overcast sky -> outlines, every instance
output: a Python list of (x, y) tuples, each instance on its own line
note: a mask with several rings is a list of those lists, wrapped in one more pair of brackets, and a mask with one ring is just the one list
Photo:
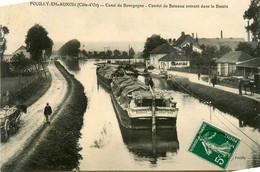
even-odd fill
[[(29, 2), (25, 3), (0, 7), (0, 24), (9, 27), (10, 33), (6, 37), (8, 44), (6, 53), (11, 53), (25, 43), (24, 42), (28, 29), (37, 23), (43, 26), (49, 33), (49, 37), (55, 42), (60, 41), (65, 42), (75, 38), (81, 41), (144, 41), (153, 34), (159, 34), (165, 38), (178, 38), (183, 30), (186, 33), (197, 33), (199, 38), (213, 38), (220, 37), (220, 31), (223, 30), (224, 37), (245, 38), (247, 41), (247, 34), (244, 27), (248, 23), (243, 18), (243, 13), (249, 6), (250, 0), (216, 0), (92, 0), (64, 0), (61, 2), (99, 2), (100, 4), (111, 3), (142, 4), (146, 5), (151, 4), (170, 4), (199, 5), (204, 4), (208, 5), (212, 4), (227, 5), (229, 8), (199, 9), (181, 9), (171, 8), (167, 9), (159, 8), (142, 8), (138, 9), (128, 8), (96, 8), (58, 7), (40, 7), (32, 6)], [(40, 2), (49, 2), (44, 0)]]

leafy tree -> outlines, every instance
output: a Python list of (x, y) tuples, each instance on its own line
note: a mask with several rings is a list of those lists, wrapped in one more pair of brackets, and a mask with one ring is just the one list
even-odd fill
[(84, 56), (88, 56), (88, 52), (87, 54), (86, 50), (83, 50), (81, 51)]
[[(19, 81), (19, 85), (20, 83), (20, 79), (21, 73), (25, 71), (25, 69), (26, 71), (29, 65), (30, 67), (30, 59), (27, 59), (25, 55), (24, 56), (23, 52), (18, 53), (20, 54), (16, 54), (12, 56), (11, 60), (11, 64), (15, 72), (16, 71), (18, 73)], [(29, 82), (26, 79), (27, 83)]]
[(129, 58), (134, 58), (135, 52), (133, 48), (131, 47), (129, 50)]
[[(0, 24), (0, 51), (1, 61), (3, 58), (3, 56), (6, 49), (6, 42), (7, 42), (5, 38), (5, 35), (9, 34), (9, 29), (5, 26), (1, 26)], [(2, 43), (2, 47), (1, 45)]]
[(52, 54), (53, 41), (48, 37), (49, 41), (49, 47), (45, 49), (45, 57), (46, 55), (48, 59)]
[(121, 52), (119, 50), (115, 49), (113, 53), (114, 53), (114, 57), (118, 57), (121, 56)]
[(249, 7), (244, 13), (243, 17), (244, 19), (253, 20), (253, 23), (252, 21), (251, 25), (245, 27), (247, 31), (251, 31), (251, 32), (253, 36), (253, 40), (260, 40), (260, 19), (259, 21), (260, 15), (260, 1), (258, 0), (251, 0), (251, 3)]
[(103, 51), (102, 51), (98, 53), (98, 56), (101, 58), (105, 58), (106, 53)]
[(216, 56), (218, 57), (216, 58), (220, 58), (224, 55), (233, 50), (231, 48), (230, 46), (220, 46), (220, 49), (218, 51)]
[(78, 57), (78, 54), (80, 50), (79, 51), (80, 46), (80, 42), (76, 39), (72, 39), (74, 40), (71, 40), (65, 43), (59, 50), (60, 55), (64, 56), (68, 56), (67, 55), (72, 57), (75, 56), (73, 57)]
[(89, 58), (90, 57), (94, 56), (93, 55), (93, 54), (90, 50), (88, 53)]
[(150, 51), (151, 51), (160, 45), (164, 43), (167, 43), (167, 41), (159, 35), (153, 34), (155, 35), (150, 36), (152, 37), (147, 38), (145, 43), (143, 53), (144, 53), (143, 56), (144, 58), (148, 58), (150, 55)]
[(43, 59), (42, 54), (43, 50), (49, 49), (53, 45), (52, 40), (48, 37), (48, 33), (45, 29), (45, 28), (38, 24), (36, 24), (28, 30), (25, 41), (27, 50), (30, 54), (31, 55), (31, 59), (35, 62), (35, 66), (37, 70), (40, 81), (42, 82), (39, 71), (39, 66), (38, 68), (37, 63), (41, 63), (45, 74), (46, 79), (47, 77), (46, 72), (45, 72), (43, 63), (42, 62)]
[(128, 56), (128, 53), (125, 51), (122, 52), (122, 57), (125, 58), (129, 57)]
[(93, 57), (98, 57), (98, 52), (96, 51), (94, 51), (93, 55), (95, 56)]
[(112, 51), (111, 50), (107, 50), (106, 52), (106, 56), (107, 58), (111, 58), (112, 54)]
[(253, 57), (255, 57), (255, 54), (254, 49), (251, 44), (249, 44), (246, 42), (240, 42), (235, 50), (237, 51), (241, 51), (246, 53), (252, 56)]

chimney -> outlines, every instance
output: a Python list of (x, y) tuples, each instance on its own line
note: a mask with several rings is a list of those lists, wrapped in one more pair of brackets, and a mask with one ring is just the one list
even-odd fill
[(196, 32), (196, 42), (198, 42), (198, 34)]
[(194, 38), (194, 33), (192, 33), (192, 38)]
[(181, 36), (184, 36), (185, 34), (185, 32), (183, 30), (181, 33)]
[[(251, 31), (247, 30), (248, 36), (248, 43), (250, 40), (250, 32)], [(249, 28), (249, 21), (248, 19), (247, 27)]]
[(221, 40), (223, 37), (223, 31), (221, 29)]

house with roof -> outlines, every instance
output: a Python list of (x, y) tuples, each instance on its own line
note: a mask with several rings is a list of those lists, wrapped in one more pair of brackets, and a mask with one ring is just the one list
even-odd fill
[(161, 67), (161, 68), (166, 70), (172, 67), (189, 67), (190, 65), (190, 59), (182, 53), (175, 51), (177, 52), (172, 52), (159, 59), (159, 63)]
[(200, 45), (210, 46), (217, 47), (215, 48), (220, 49), (221, 46), (228, 46), (234, 51), (240, 42), (245, 42), (245, 39), (243, 38), (200, 38), (199, 37), (198, 42)]
[(185, 34), (185, 32), (182, 32), (180, 37), (177, 40), (174, 45), (177, 47), (181, 48), (182, 49), (186, 47), (191, 47), (192, 49), (192, 51), (196, 52), (201, 53), (202, 51), (200, 44), (194, 39), (194, 35), (193, 33), (191, 37), (189, 34)]
[(171, 67), (186, 67), (190, 66), (190, 59), (184, 55), (185, 54), (174, 47), (166, 43), (157, 47), (150, 52), (150, 65), (154, 66), (156, 68), (160, 69), (164, 69), (166, 70), (170, 68)]
[(166, 43), (163, 44), (157, 47), (151, 51), (150, 52), (150, 56), (149, 65), (147, 62), (146, 65), (148, 66), (150, 65), (160, 69), (161, 67), (160, 62), (159, 64), (159, 59), (160, 59), (168, 54), (172, 52), (176, 52), (177, 50), (172, 46)]
[(250, 56), (250, 55), (241, 51), (231, 51), (223, 56), (217, 60), (216, 59), (217, 67), (217, 71), (219, 75), (226, 76), (237, 74), (237, 65), (241, 63), (246, 62), (254, 58)]
[(30, 57), (30, 53), (28, 53), (26, 48), (23, 44), (22, 46), (17, 49), (17, 50), (12, 53), (12, 56), (16, 54), (18, 54), (22, 52), (25, 56), (25, 57), (29, 59)]
[(254, 58), (241, 63), (237, 64), (237, 68), (238, 74), (245, 77), (245, 78), (250, 77), (252, 77), (254, 74), (259, 73), (260, 65), (260, 57), (256, 58)]

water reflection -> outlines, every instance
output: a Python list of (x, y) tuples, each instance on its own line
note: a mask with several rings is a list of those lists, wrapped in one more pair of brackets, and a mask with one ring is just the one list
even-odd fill
[(65, 65), (67, 66), (70, 71), (79, 71), (80, 70), (79, 61), (80, 60), (75, 60), (71, 61), (67, 60), (64, 60)]
[(120, 125), (120, 128), (123, 140), (126, 145), (128, 150), (133, 153), (137, 156), (141, 158), (148, 158), (148, 159), (152, 164), (156, 164), (158, 158), (165, 157), (167, 156), (167, 153), (176, 153), (179, 148), (179, 142), (177, 137), (177, 133), (176, 129), (166, 130), (157, 130), (156, 134), (154, 136), (150, 130), (133, 130), (127, 129)]

